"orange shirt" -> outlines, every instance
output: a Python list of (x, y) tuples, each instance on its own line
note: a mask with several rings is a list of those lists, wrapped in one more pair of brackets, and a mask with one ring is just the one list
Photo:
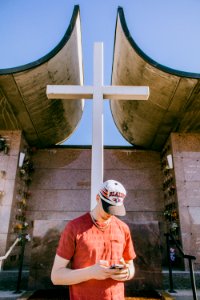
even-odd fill
[[(72, 269), (78, 269), (87, 267), (96, 263), (100, 260), (107, 260), (110, 264), (119, 263), (119, 259), (123, 257), (127, 261), (136, 258), (131, 238), (129, 227), (119, 219), (113, 216), (110, 225), (103, 231), (97, 228), (92, 222), (90, 214), (88, 213), (68, 223), (65, 228), (61, 236), (57, 250), (57, 254), (66, 259), (71, 261), (72, 265)], [(111, 279), (107, 279), (105, 280), (91, 280), (70, 286), (70, 300), (124, 300), (124, 283)]]

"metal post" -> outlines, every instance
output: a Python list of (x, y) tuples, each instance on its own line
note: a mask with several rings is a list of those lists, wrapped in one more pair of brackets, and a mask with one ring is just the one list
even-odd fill
[(21, 246), (20, 260), (19, 264), (18, 277), (17, 281), (17, 285), (15, 293), (19, 293), (21, 292), (20, 287), (21, 281), (22, 271), (23, 265), (24, 253), (25, 249), (26, 239), (25, 237), (22, 237), (21, 242), (22, 243)]
[(194, 272), (192, 258), (190, 257), (188, 257), (189, 265), (190, 273), (191, 283), (193, 295), (193, 299), (196, 300), (198, 300), (197, 295), (196, 285), (195, 281)]
[(170, 287), (169, 292), (172, 293), (176, 293), (175, 289), (174, 291), (173, 282), (172, 269), (172, 265), (170, 257), (170, 253), (169, 238), (169, 234), (167, 234), (169, 233), (165, 234), (166, 238), (167, 250), (168, 263), (169, 273), (169, 281)]

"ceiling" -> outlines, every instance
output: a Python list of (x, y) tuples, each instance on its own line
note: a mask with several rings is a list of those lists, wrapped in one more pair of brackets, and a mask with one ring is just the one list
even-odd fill
[(123, 136), (126, 140), (136, 147), (160, 151), (167, 140), (171, 132), (190, 133), (200, 133), (200, 74), (184, 72), (174, 70), (159, 64), (146, 55), (137, 45), (130, 34), (126, 22), (123, 9), (119, 7), (116, 25), (112, 75), (112, 85), (149, 86), (150, 90), (150, 95), (148, 101), (121, 101), (111, 100), (111, 110), (116, 125)]
[(80, 16), (79, 7), (75, 5), (70, 23), (62, 40), (48, 54), (36, 61), (19, 67), (7, 69), (0, 69), (0, 130), (22, 130), (27, 142), (31, 145), (39, 147), (44, 147), (60, 143), (71, 135), (77, 126), (82, 116), (83, 108), (83, 100), (62, 100), (58, 99), (52, 100), (47, 99), (46, 92), (46, 86), (50, 84), (55, 84), (78, 85), (83, 84), (82, 55), (80, 55), (81, 43)]

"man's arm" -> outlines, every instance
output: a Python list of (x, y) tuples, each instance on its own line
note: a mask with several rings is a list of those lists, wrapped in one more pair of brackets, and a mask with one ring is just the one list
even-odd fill
[(68, 266), (70, 261), (63, 258), (56, 254), (51, 274), (51, 279), (54, 285), (71, 285), (86, 281), (93, 279), (102, 280), (109, 278), (113, 273), (114, 271), (109, 269), (108, 265), (106, 261), (101, 261), (94, 265), (85, 268), (72, 270), (66, 266)]

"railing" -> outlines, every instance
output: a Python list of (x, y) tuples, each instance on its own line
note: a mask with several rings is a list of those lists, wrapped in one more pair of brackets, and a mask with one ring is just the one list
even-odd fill
[(193, 294), (193, 298), (194, 300), (198, 300), (197, 295), (196, 284), (195, 280), (193, 264), (193, 260), (196, 260), (196, 257), (191, 255), (185, 255), (183, 251), (179, 244), (175, 239), (172, 233), (166, 233), (165, 236), (166, 236), (167, 250), (168, 261), (169, 275), (169, 281), (170, 287), (169, 292), (173, 293), (177, 293), (176, 292), (174, 289), (173, 283), (172, 268), (172, 261), (170, 255), (170, 239), (176, 246), (179, 252), (184, 259), (188, 259), (190, 273), (191, 285)]
[(14, 248), (21, 239), (21, 237), (17, 237), (16, 239), (9, 249), (5, 255), (0, 257), (0, 272), (2, 269), (3, 262), (6, 258), (7, 260), (7, 258), (10, 254)]
[(20, 260), (19, 265), (18, 273), (17, 284), (16, 289), (14, 293), (18, 293), (21, 292), (20, 289), (22, 274), (23, 263), (25, 247), (27, 241), (30, 241), (30, 237), (29, 234), (23, 233), (25, 234), (21, 234), (15, 241), (4, 256), (0, 257), (0, 272), (1, 270), (2, 264), (5, 259), (7, 259), (7, 258), (15, 246), (20, 242), (21, 246)]

